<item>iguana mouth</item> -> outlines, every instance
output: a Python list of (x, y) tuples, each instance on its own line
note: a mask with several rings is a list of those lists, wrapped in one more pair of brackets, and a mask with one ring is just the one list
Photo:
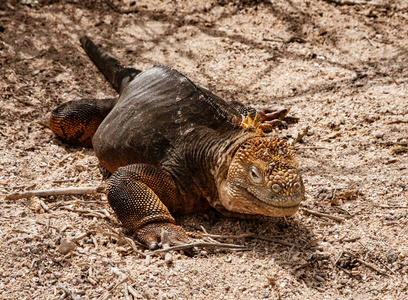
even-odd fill
[[(287, 203), (292, 204), (295, 197), (296, 196), (286, 197), (288, 201), (282, 202), (284, 201), (276, 201), (276, 198), (274, 199), (270, 197), (265, 197), (259, 193), (250, 188), (247, 188), (246, 191), (254, 198), (259, 202), (270, 207), (277, 208), (284, 210), (286, 209), (291, 210), (299, 207), (301, 199), (296, 203), (298, 204), (290, 205), (284, 204)], [(282, 200), (283, 197), (280, 197), (277, 199)], [(282, 205), (277, 205), (280, 204)]]

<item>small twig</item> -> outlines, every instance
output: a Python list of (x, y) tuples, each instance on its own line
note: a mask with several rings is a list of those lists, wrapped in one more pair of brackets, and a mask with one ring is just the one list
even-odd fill
[(96, 211), (94, 211), (86, 209), (74, 209), (68, 206), (63, 206), (58, 208), (61, 209), (66, 210), (79, 213), (83, 213), (86, 216), (88, 216), (100, 218), (104, 219), (107, 218), (109, 219), (110, 217)]
[[(130, 238), (123, 236), (117, 233), (113, 233), (100, 230), (97, 230), (100, 232), (105, 235), (114, 237), (120, 240), (122, 240), (126, 242), (132, 249), (134, 252), (143, 257), (146, 257), (146, 254), (142, 252), (136, 247), (136, 243)], [(139, 244), (142, 246), (145, 246), (141, 244)]]
[(29, 186), (23, 185), (22, 185), (11, 187), (4, 187), (7, 189), (19, 189), (28, 188), (32, 188), (36, 185), (34, 184), (33, 184)]
[(106, 300), (112, 297), (113, 296), (112, 292), (120, 285), (124, 283), (129, 280), (129, 277), (127, 275), (126, 277), (116, 284), (114, 284), (108, 287), (106, 292), (100, 296), (98, 300)]
[(28, 198), (32, 196), (43, 196), (66, 195), (76, 195), (93, 194), (105, 192), (105, 186), (100, 186), (98, 187), (74, 187), (57, 189), (37, 190), (28, 191), (20, 193), (15, 193), (4, 196), (6, 200), (13, 200), (25, 198)]
[(95, 250), (98, 250), (98, 243), (96, 237), (93, 235), (91, 235), (91, 238), (93, 243), (95, 247)]
[(280, 240), (273, 237), (267, 237), (256, 234), (248, 233), (247, 234), (235, 235), (236, 236), (226, 235), (219, 235), (207, 234), (202, 234), (211, 238), (219, 238), (226, 239), (230, 238), (234, 239), (249, 238), (257, 239), (272, 242), (291, 247), (297, 247), (295, 244)]
[(373, 44), (367, 35), (364, 36), (365, 38), (369, 43), (373, 48), (374, 46)]
[(205, 226), (200, 226), (203, 232), (205, 233), (202, 235), (208, 238), (205, 240), (212, 242), (217, 243), (219, 242), (214, 239), (212, 238), (215, 236), (213, 236), (207, 232), (205, 228), (203, 227)]
[[(386, 264), (375, 254), (373, 254), (373, 255), (380, 264), (381, 264), (388, 270), (393, 274), (395, 274), (395, 272)], [(360, 245), (364, 248), (369, 252), (373, 252), (371, 250), (367, 248), (367, 247), (364, 243), (360, 242)]]
[(356, 260), (361, 263), (370, 268), (374, 270), (380, 274), (384, 275), (389, 276), (387, 273), (380, 269), (376, 266), (363, 260), (359, 258), (356, 259)]
[(285, 40), (280, 38), (275, 38), (277, 39), (273, 38), (263, 38), (263, 41), (278, 42), (285, 42)]
[(323, 0), (330, 3), (333, 3), (339, 5), (370, 5), (380, 7), (387, 7), (390, 5), (377, 2), (371, 1), (367, 1), (349, 0)]
[(234, 249), (243, 250), (251, 250), (248, 247), (239, 245), (230, 244), (216, 243), (199, 242), (195, 242), (191, 243), (173, 246), (165, 249), (159, 249), (145, 254), (149, 255), (166, 252), (174, 250), (181, 250), (190, 249), (195, 247), (212, 248)]
[(136, 290), (130, 285), (129, 284), (128, 289), (129, 293), (133, 296), (134, 299), (138, 299), (142, 296), (139, 294), (138, 294)]
[(353, 242), (358, 240), (362, 238), (359, 236), (356, 237), (347, 239), (346, 240), (343, 236), (343, 238), (337, 241), (341, 242)]
[(70, 182), (74, 182), (78, 180), (78, 178), (68, 178), (70, 179), (66, 179), (54, 180), (53, 183), (61, 183)]
[(345, 218), (343, 217), (334, 216), (324, 213), (307, 209), (306, 208), (302, 208), (302, 210), (310, 214), (321, 217), (324, 217), (335, 220), (339, 222), (341, 222), (345, 220)]
[(44, 211), (49, 212), (50, 210), (48, 206), (47, 206), (43, 200), (39, 199), (39, 202), (41, 206), (44, 210)]
[(408, 209), (408, 206), (397, 206), (381, 205), (374, 205), (377, 207), (388, 209)]
[(96, 233), (93, 231), (89, 231), (87, 232), (82, 234), (78, 236), (74, 237), (70, 239), (72, 242), (76, 242), (83, 239), (84, 238), (90, 235)]
[(295, 149), (298, 150), (309, 149), (314, 150), (318, 149), (316, 150), (321, 149), (330, 150), (330, 148), (321, 146), (304, 146), (296, 147), (295, 145)]
[(342, 249), (340, 253), (334, 262), (333, 265), (333, 267), (337, 266), (337, 265), (344, 253)]
[(403, 123), (404, 124), (408, 123), (408, 120), (402, 120), (399, 119), (395, 120), (387, 122), (387, 124), (399, 124)]

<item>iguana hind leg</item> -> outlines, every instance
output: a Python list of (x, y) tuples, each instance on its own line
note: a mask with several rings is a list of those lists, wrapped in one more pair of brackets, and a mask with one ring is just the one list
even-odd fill
[(107, 99), (84, 99), (66, 102), (54, 108), (50, 114), (49, 125), (54, 134), (65, 142), (70, 144), (88, 147), (92, 147), (92, 138), (94, 134), (103, 120), (112, 109), (117, 102), (117, 98), (109, 98)]
[(124, 226), (136, 234), (137, 238), (151, 249), (156, 248), (161, 236), (162, 230), (166, 230), (169, 235), (170, 242), (174, 243), (185, 242), (189, 240), (188, 236), (182, 227), (175, 225), (175, 220), (171, 215), (168, 208), (163, 202), (162, 199), (171, 207), (179, 200), (180, 195), (170, 175), (151, 165), (135, 164), (120, 168), (113, 173), (108, 183), (107, 190), (108, 199), (109, 203)]

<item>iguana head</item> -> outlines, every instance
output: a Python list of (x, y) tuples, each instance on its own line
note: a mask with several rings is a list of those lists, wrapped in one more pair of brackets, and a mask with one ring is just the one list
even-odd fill
[(220, 200), (222, 204), (228, 211), (251, 215), (256, 214), (277, 217), (293, 215), (298, 209), (301, 201), (304, 197), (304, 186), (301, 177), (297, 168), (293, 150), (288, 146), (286, 142), (278, 138), (264, 135), (260, 135), (246, 140), (238, 149), (235, 154), (229, 167), (227, 178), (223, 183)]

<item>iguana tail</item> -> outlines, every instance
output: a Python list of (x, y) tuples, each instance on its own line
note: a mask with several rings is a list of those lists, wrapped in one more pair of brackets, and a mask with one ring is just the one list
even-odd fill
[(87, 36), (83, 36), (80, 40), (82, 46), (90, 58), (93, 62), (104, 75), (107, 79), (110, 82), (117, 92), (120, 92), (121, 88), (123, 88), (123, 80), (126, 78), (131, 79), (140, 73), (142, 71), (132, 68), (127, 68), (122, 65), (118, 60), (112, 57), (95, 45)]

